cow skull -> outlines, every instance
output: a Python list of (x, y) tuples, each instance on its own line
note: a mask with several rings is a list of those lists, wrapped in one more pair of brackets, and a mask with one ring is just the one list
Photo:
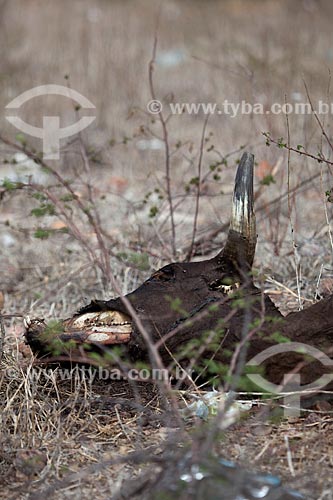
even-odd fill
[[(253, 284), (250, 274), (254, 258), (257, 238), (253, 202), (253, 174), (254, 158), (252, 154), (245, 152), (242, 157), (237, 170), (232, 205), (232, 212), (230, 226), (226, 243), (221, 252), (213, 258), (197, 262), (172, 263), (160, 269), (134, 291), (125, 296), (105, 301), (95, 300), (78, 312), (73, 318), (63, 321), (64, 332), (57, 336), (62, 340), (73, 340), (76, 344), (89, 343), (95, 345), (126, 344), (130, 359), (145, 359), (147, 350), (146, 342), (143, 338), (137, 324), (138, 318), (154, 344), (158, 344), (161, 349), (173, 352), (174, 347), (196, 336), (202, 331), (214, 329), (220, 320), (228, 315), (232, 306), (232, 297), (236, 291), (241, 289), (246, 296), (259, 297), (260, 293)], [(49, 350), (43, 334), (46, 324), (41, 320), (28, 321), (26, 332), (26, 338), (33, 351), (40, 354), (48, 354)], [(265, 300), (266, 307), (273, 315), (280, 315), (267, 296)], [(236, 331), (240, 329), (237, 325), (241, 320), (243, 311), (239, 311), (233, 319)], [(217, 307), (215, 313), (210, 312), (210, 307), (214, 303)], [(176, 336), (171, 334), (175, 329), (180, 331)], [(169, 339), (164, 343), (165, 335)]]

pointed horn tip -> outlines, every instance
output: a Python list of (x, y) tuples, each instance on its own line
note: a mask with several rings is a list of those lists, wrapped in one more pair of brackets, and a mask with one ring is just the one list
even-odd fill
[(232, 207), (232, 214), (227, 241), (223, 250), (223, 256), (228, 258), (233, 261), (237, 262), (240, 266), (247, 265), (250, 269), (253, 262), (255, 251), (257, 237), (256, 236), (254, 207), (253, 206), (253, 177), (254, 155), (248, 152), (244, 152), (239, 163), (236, 175), (235, 184)]
[(253, 185), (254, 155), (248, 152), (244, 152), (239, 163), (236, 174), (234, 192), (234, 201), (238, 199), (248, 200), (250, 207), (252, 207), (253, 201)]
[(252, 160), (254, 160), (254, 154), (253, 154), (248, 151), (244, 151), (244, 152), (241, 158), (241, 161)]
[(242, 171), (247, 170), (253, 171), (254, 163), (254, 156), (252, 153), (248, 152), (244, 152), (240, 160), (238, 167), (238, 171)]

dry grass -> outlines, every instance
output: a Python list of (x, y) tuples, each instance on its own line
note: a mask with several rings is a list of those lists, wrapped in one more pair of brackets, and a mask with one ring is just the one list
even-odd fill
[[(3, 51), (0, 63), (0, 107), (28, 88), (46, 83), (64, 84), (64, 75), (69, 73), (71, 86), (95, 103), (97, 120), (82, 136), (90, 157), (90, 172), (84, 170), (78, 141), (64, 145), (61, 161), (55, 166), (64, 178), (72, 178), (74, 191), (87, 206), (91, 195), (112, 252), (112, 271), (126, 294), (152, 272), (171, 259), (169, 211), (165, 195), (165, 162), (163, 150), (140, 150), (137, 142), (161, 136), (161, 125), (145, 112), (149, 96), (148, 73), (160, 3), (150, 0), (80, 0), (51, 2), (43, 0), (1, 0), (0, 5), (0, 40)], [(6, 319), (6, 343), (0, 382), (1, 418), (0, 474), (2, 478), (1, 498), (111, 498), (131, 476), (139, 476), (144, 464), (129, 465), (125, 460), (128, 453), (155, 446), (158, 453), (166, 436), (175, 432), (155, 386), (138, 384), (135, 392), (127, 383), (90, 382), (76, 378), (64, 382), (51, 373), (38, 381), (29, 378), (31, 359), (22, 355), (22, 318)], [(332, 5), (329, 0), (219, 0), (163, 1), (157, 33), (158, 47), (154, 78), (156, 94), (167, 108), (168, 101), (192, 102), (257, 101), (268, 107), (271, 103), (307, 98), (302, 79), (306, 81), (313, 101), (329, 101), (329, 69), (332, 64), (331, 33)], [(266, 146), (261, 133), (269, 130), (274, 138), (287, 136), (284, 116), (250, 115), (234, 117), (210, 116), (207, 128), (208, 140), (203, 150), (202, 175), (208, 178), (203, 186), (198, 221), (198, 238), (228, 222), (234, 167), (241, 144), (253, 151), (258, 162), (256, 181), (259, 242), (255, 265), (260, 274), (270, 277), (264, 284), (284, 313), (298, 308), (295, 257), (291, 242), (287, 199), (268, 204), (287, 190), (287, 156), (285, 150)], [(49, 318), (67, 317), (93, 297), (110, 298), (115, 292), (77, 238), (62, 232), (66, 219), (48, 216), (41, 221), (27, 214), (38, 205), (29, 190), (0, 194), (0, 301), (3, 293), (5, 314), (27, 314)], [(289, 485), (304, 492), (307, 498), (324, 499), (332, 489), (332, 415), (311, 412), (296, 421), (271, 423), (259, 402), (247, 418), (226, 431), (215, 451), (255, 469), (279, 473)], [(317, 173), (319, 177), (294, 192), (292, 217), (300, 267), (302, 300), (306, 304), (332, 291), (331, 247), (327, 220), (331, 220), (332, 206), (325, 204), (325, 190), (332, 185), (328, 171), (307, 157), (291, 157), (291, 188)], [(204, 116), (173, 116), (168, 123), (171, 158), (171, 184), (175, 205), (178, 259), (184, 257), (192, 238), (195, 189), (186, 194), (185, 187), (197, 173)], [(314, 119), (309, 116), (290, 116), (291, 141), (316, 154), (320, 149), (328, 158), (331, 153)], [(64, 123), (73, 123), (74, 113), (69, 103), (50, 98), (26, 103), (19, 116), (38, 126), (46, 109), (51, 115), (55, 106)], [(74, 206), (72, 215), (83, 237), (97, 250), (96, 236), (81, 210)], [(16, 167), (10, 163), (16, 151), (8, 145), (1, 145), (0, 178), (7, 177)], [(208, 168), (221, 156), (234, 152), (216, 180)], [(170, 68), (157, 61), (169, 51), (177, 51), (184, 60)], [(223, 242), (219, 232), (202, 247), (205, 254), (213, 253)], [(54, 231), (48, 240), (38, 240), (33, 235), (38, 226)], [(46, 182), (59, 199), (65, 192), (50, 175)], [(16, 133), (1, 115), (1, 132), (12, 139)], [(273, 171), (276, 184), (260, 187), (262, 176)], [(159, 208), (155, 218), (148, 217), (151, 207)], [(193, 425), (189, 425), (183, 436), (191, 434)]]

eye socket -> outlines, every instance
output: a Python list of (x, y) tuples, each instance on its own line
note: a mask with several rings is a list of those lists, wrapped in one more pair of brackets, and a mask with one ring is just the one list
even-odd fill
[(155, 280), (161, 281), (163, 282), (170, 281), (175, 278), (175, 273), (172, 267), (170, 266), (165, 266), (167, 267), (161, 269), (157, 271), (152, 275), (150, 279)]

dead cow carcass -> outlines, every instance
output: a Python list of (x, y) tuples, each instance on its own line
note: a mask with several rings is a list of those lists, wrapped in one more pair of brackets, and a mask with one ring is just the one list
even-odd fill
[[(90, 343), (95, 348), (119, 344), (125, 344), (129, 359), (154, 362), (158, 356), (167, 366), (175, 355), (180, 362), (190, 357), (184, 353), (184, 347), (190, 341), (201, 339), (196, 348), (200, 353), (200, 360), (211, 359), (219, 363), (229, 362), (231, 354), (243, 347), (243, 361), (251, 358), (275, 343), (276, 331), (292, 340), (320, 347), (329, 353), (333, 331), (333, 303), (331, 297), (303, 311), (283, 317), (267, 295), (263, 294), (253, 283), (251, 272), (256, 246), (256, 230), (253, 203), (253, 174), (254, 156), (244, 152), (237, 170), (233, 199), (231, 221), (226, 243), (222, 251), (214, 258), (197, 262), (172, 263), (157, 271), (137, 289), (128, 295), (107, 301), (95, 300), (81, 310), (72, 318), (63, 322), (64, 332), (56, 334), (56, 338), (66, 342), (71, 341), (71, 347), (62, 351), (69, 356), (73, 355), (73, 342), (75, 347)], [(45, 324), (41, 319), (28, 322), (25, 339), (38, 356), (49, 356), (52, 350), (49, 336), (45, 336)], [(278, 381), (299, 363), (301, 354), (288, 354), (272, 357), (267, 366), (267, 372), (272, 381)], [(322, 367), (318, 363), (310, 369), (313, 374)], [(309, 381), (309, 370), (303, 370), (304, 381)]]

